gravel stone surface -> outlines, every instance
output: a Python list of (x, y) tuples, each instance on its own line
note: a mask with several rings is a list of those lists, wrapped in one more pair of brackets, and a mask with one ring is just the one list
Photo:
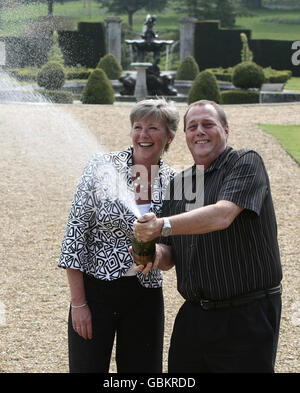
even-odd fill
[[(129, 114), (132, 104), (116, 104), (111, 106), (89, 105), (59, 105), (15, 104), (0, 104), (0, 223), (1, 233), (0, 249), (1, 263), (0, 286), (0, 372), (11, 373), (68, 373), (67, 324), (69, 290), (65, 271), (57, 267), (61, 244), (73, 194), (86, 161), (96, 151), (121, 150), (131, 144)], [(229, 144), (235, 148), (253, 148), (262, 155), (269, 173), (278, 224), (278, 233), (283, 269), (283, 308), (276, 371), (280, 373), (300, 373), (299, 348), (300, 308), (300, 276), (299, 272), (300, 238), (300, 167), (283, 149), (273, 137), (261, 131), (258, 123), (287, 124), (300, 124), (300, 104), (225, 106), (230, 126)], [(167, 355), (174, 318), (183, 300), (176, 290), (176, 273), (172, 270), (164, 274), (164, 290), (166, 315), (165, 332), (164, 371), (167, 372)], [(181, 121), (179, 130), (169, 152), (164, 156), (167, 162), (179, 169), (192, 164), (192, 160), (186, 145)], [(117, 372), (113, 355), (110, 372)], [(187, 105), (177, 105), (182, 116)]]

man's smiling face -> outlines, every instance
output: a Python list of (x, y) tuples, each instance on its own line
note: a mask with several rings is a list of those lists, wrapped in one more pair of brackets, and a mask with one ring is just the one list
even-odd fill
[(186, 117), (186, 129), (185, 127), (187, 145), (193, 157), (196, 164), (202, 165), (206, 168), (225, 150), (229, 131), (228, 126), (223, 126), (219, 118), (219, 116), (215, 108), (209, 104), (197, 105), (190, 109)]

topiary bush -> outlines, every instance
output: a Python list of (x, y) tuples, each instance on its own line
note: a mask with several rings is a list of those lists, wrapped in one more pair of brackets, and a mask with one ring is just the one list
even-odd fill
[(118, 80), (121, 75), (123, 70), (121, 65), (113, 54), (107, 54), (101, 58), (96, 68), (102, 68), (110, 80)]
[(221, 99), (220, 90), (218, 86), (217, 81), (213, 73), (207, 70), (204, 70), (198, 74), (191, 87), (188, 94), (188, 105), (195, 101), (203, 99), (212, 100), (220, 104)]
[(176, 79), (179, 80), (194, 80), (199, 73), (199, 67), (194, 57), (192, 56), (188, 56), (183, 59), (183, 60), (179, 66), (178, 71), (177, 69)]
[(37, 82), (40, 87), (43, 87), (48, 90), (58, 90), (64, 85), (66, 76), (65, 73), (64, 68), (60, 63), (53, 61), (49, 61), (41, 68), (37, 75)]
[(221, 103), (224, 104), (238, 104), (255, 103), (259, 103), (259, 98), (260, 94), (259, 91), (251, 90), (229, 90), (225, 91), (221, 91)]
[(59, 38), (58, 33), (59, 32), (55, 31), (53, 33), (53, 43), (47, 55), (47, 60), (50, 61), (55, 61), (59, 63), (64, 66), (64, 59), (63, 54), (60, 48), (59, 43)]
[(241, 33), (240, 35), (242, 44), (241, 57), (241, 62), (249, 61), (252, 62), (253, 60), (253, 52), (250, 50), (248, 42), (248, 38), (246, 34), (245, 33)]
[(100, 68), (96, 68), (90, 75), (87, 82), (82, 94), (82, 104), (113, 104), (115, 98), (114, 94), (114, 90), (109, 79), (104, 71)]
[(242, 62), (234, 67), (232, 78), (232, 82), (236, 87), (244, 89), (253, 88), (260, 88), (263, 83), (264, 83), (265, 79), (263, 68), (253, 62)]

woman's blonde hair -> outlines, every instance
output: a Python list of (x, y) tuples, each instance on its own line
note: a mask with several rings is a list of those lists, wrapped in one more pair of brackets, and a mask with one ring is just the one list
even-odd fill
[[(133, 126), (134, 122), (141, 120), (139, 119), (147, 118), (151, 116), (157, 119), (164, 121), (166, 126), (167, 131), (173, 138), (178, 128), (179, 120), (180, 119), (178, 110), (175, 105), (174, 101), (167, 101), (163, 98), (158, 99), (148, 99), (140, 101), (132, 108), (130, 115), (131, 126)], [(167, 151), (169, 147), (169, 143), (165, 147), (165, 151)]]

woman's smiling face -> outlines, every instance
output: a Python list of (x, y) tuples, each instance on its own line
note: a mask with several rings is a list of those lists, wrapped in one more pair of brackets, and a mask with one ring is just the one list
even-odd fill
[(142, 164), (144, 162), (150, 162), (153, 164), (157, 164), (165, 148), (166, 144), (171, 142), (173, 138), (169, 133), (166, 126), (165, 121), (157, 118), (153, 116), (149, 116), (149, 117), (136, 120), (133, 124), (131, 133), (132, 137), (132, 141), (134, 149), (133, 155), (134, 163)]

